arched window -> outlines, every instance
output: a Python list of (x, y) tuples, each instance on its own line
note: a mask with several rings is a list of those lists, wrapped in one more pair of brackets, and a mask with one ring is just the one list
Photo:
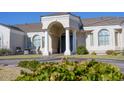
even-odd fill
[(101, 30), (98, 34), (98, 42), (99, 46), (103, 46), (101, 45), (105, 46), (103, 45), (109, 45), (109, 38), (110, 36), (109, 31), (104, 29), (105, 30)]
[(39, 35), (35, 35), (33, 38), (33, 45), (35, 48), (39, 48), (41, 45), (41, 39)]

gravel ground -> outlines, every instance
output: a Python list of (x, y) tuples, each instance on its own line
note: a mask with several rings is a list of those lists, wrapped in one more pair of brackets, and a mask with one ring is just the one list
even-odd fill
[(6, 66), (0, 65), (0, 81), (11, 81), (16, 79), (20, 74), (21, 70), (29, 71), (29, 70), (22, 68), (11, 65), (10, 66)]

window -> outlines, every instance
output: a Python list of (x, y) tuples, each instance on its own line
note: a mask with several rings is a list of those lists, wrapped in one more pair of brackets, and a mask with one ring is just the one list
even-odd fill
[(93, 33), (90, 33), (90, 45), (93, 46), (94, 44)]
[(33, 44), (35, 48), (39, 48), (41, 45), (41, 40), (39, 35), (35, 35), (33, 38)]
[(29, 36), (27, 39), (27, 47), (30, 48), (31, 48), (31, 38)]
[(99, 46), (105, 45), (109, 45), (109, 39), (110, 35), (108, 30), (101, 30), (98, 34), (98, 42)]
[(42, 37), (42, 48), (46, 47), (45, 46), (45, 37)]

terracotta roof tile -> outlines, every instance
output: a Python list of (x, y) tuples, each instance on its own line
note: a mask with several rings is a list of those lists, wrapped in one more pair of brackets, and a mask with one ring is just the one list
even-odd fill
[(42, 24), (38, 23), (34, 23), (30, 24), (20, 24), (15, 26), (21, 29), (25, 32), (41, 32), (42, 30)]
[(92, 18), (82, 19), (82, 22), (85, 28), (86, 25), (86, 27), (93, 26), (100, 26), (113, 25), (121, 25), (121, 21), (122, 23), (124, 21), (124, 17), (100, 17), (96, 18)]
[(0, 23), (0, 25), (7, 27), (7, 28), (17, 30), (22, 32), (24, 31), (19, 28), (15, 26), (11, 25), (4, 24)]
[[(122, 25), (120, 24), (124, 21), (124, 17), (99, 17), (95, 18), (90, 18), (82, 19), (82, 22), (84, 27), (95, 26), (101, 26), (116, 25)], [(43, 31), (42, 28), (42, 24), (40, 23), (34, 23), (30, 24), (24, 24), (14, 25), (25, 32), (39, 32)]]

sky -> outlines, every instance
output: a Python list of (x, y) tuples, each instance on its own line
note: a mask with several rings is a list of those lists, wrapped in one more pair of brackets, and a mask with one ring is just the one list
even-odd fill
[[(40, 21), (40, 16), (42, 16), (47, 15), (52, 13), (54, 12), (0, 12), (0, 23), (13, 25), (16, 24), (22, 24), (35, 23), (39, 23)], [(71, 12), (71, 13), (81, 17), (82, 18), (91, 18), (105, 16), (118, 16), (122, 17), (123, 16), (124, 18), (124, 12)]]

